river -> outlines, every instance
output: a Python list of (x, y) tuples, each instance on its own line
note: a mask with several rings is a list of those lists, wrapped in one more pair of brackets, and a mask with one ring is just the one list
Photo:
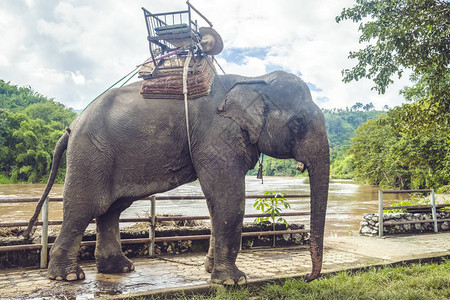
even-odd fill
[[(362, 185), (346, 180), (333, 180), (330, 184), (326, 223), (326, 235), (336, 236), (357, 233), (359, 229), (359, 224), (364, 214), (378, 211), (378, 186)], [(246, 176), (246, 193), (250, 195), (261, 194), (269, 190), (291, 194), (309, 194), (309, 184), (305, 183), (305, 178), (287, 177), (264, 177), (264, 184), (253, 176)], [(157, 201), (156, 214), (208, 215), (205, 200), (171, 200), (169, 201)], [(35, 203), (0, 204), (0, 222), (28, 221), (34, 211)], [(0, 184), (0, 198), (27, 197), (39, 197), (45, 188), (45, 184)], [(198, 181), (177, 188), (161, 195), (203, 195)], [(149, 211), (149, 201), (138, 201), (123, 213), (121, 217), (128, 217), (145, 216)], [(309, 198), (304, 199), (288, 199), (291, 206), (291, 211), (309, 211)], [(57, 220), (62, 218), (62, 202), (50, 202), (50, 220)], [(385, 196), (384, 205), (389, 205), (398, 200), (401, 195), (390, 194)], [(253, 206), (254, 199), (246, 199), (246, 213), (258, 213)], [(54, 197), (62, 195), (63, 185), (54, 185), (50, 194)], [(303, 217), (286, 217), (288, 222), (297, 221), (308, 223), (309, 216)], [(245, 220), (249, 222), (253, 220), (249, 219)]]

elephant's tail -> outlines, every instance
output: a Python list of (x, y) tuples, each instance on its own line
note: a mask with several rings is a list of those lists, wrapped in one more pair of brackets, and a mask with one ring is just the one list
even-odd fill
[(19, 232), (19, 234), (26, 238), (29, 238), (42, 208), (42, 206), (50, 191), (53, 185), (58, 172), (59, 165), (63, 154), (67, 148), (69, 137), (70, 130), (71, 129), (67, 128), (65, 133), (61, 137), (57, 143), (55, 147), (50, 174), (45, 190), (40, 199), (36, 207), (34, 214), (29, 221), (27, 229), (23, 231)]

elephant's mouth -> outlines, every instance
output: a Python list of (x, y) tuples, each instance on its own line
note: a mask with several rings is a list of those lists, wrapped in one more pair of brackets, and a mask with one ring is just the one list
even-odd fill
[(305, 171), (305, 167), (304, 163), (303, 163), (299, 161), (297, 161), (297, 164), (296, 169), (302, 173)]

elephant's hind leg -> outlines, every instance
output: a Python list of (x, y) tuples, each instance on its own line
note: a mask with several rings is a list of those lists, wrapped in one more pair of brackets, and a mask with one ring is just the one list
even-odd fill
[(122, 211), (130, 205), (128, 204), (124, 206), (114, 205), (104, 214), (97, 218), (97, 240), (95, 253), (97, 268), (100, 273), (122, 273), (134, 270), (134, 265), (123, 253), (121, 246), (120, 240), (119, 217)]
[(85, 230), (92, 218), (91, 216), (87, 215), (81, 217), (69, 217), (65, 218), (60, 232), (50, 252), (50, 260), (47, 273), (50, 279), (71, 281), (84, 279), (85, 275), (83, 271), (78, 265), (77, 258), (80, 244)]

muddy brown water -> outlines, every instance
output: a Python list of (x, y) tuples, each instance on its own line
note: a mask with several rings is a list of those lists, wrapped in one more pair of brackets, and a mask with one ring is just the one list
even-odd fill
[[(334, 236), (356, 233), (359, 229), (359, 224), (364, 214), (378, 212), (378, 186), (360, 185), (351, 181), (335, 180), (330, 183), (329, 198), (327, 212), (326, 234)], [(285, 177), (264, 177), (264, 184), (253, 176), (246, 178), (246, 195), (262, 194), (268, 190), (293, 194), (309, 194), (309, 184), (305, 183), (305, 178)], [(191, 216), (209, 214), (204, 200), (157, 200), (156, 214), (178, 214)], [(28, 221), (34, 211), (36, 203), (22, 203), (6, 204), (0, 203), (0, 222), (9, 222)], [(0, 184), (0, 198), (6, 198), (39, 197), (45, 188), (45, 184)], [(193, 196), (203, 195), (198, 181), (182, 186), (160, 195), (178, 196), (183, 195)], [(137, 201), (123, 213), (121, 217), (144, 217), (150, 210), (150, 201)], [(304, 199), (288, 199), (291, 206), (291, 211), (309, 211), (309, 198)], [(50, 220), (62, 220), (62, 202), (50, 202)], [(385, 196), (385, 206), (408, 196), (391, 194)], [(63, 185), (55, 185), (52, 189), (50, 196), (57, 197), (62, 195)], [(258, 213), (253, 206), (254, 199), (246, 199), (246, 213)], [(298, 221), (308, 223), (309, 216), (302, 217), (285, 217), (289, 222)], [(248, 223), (253, 219), (246, 219)]]

